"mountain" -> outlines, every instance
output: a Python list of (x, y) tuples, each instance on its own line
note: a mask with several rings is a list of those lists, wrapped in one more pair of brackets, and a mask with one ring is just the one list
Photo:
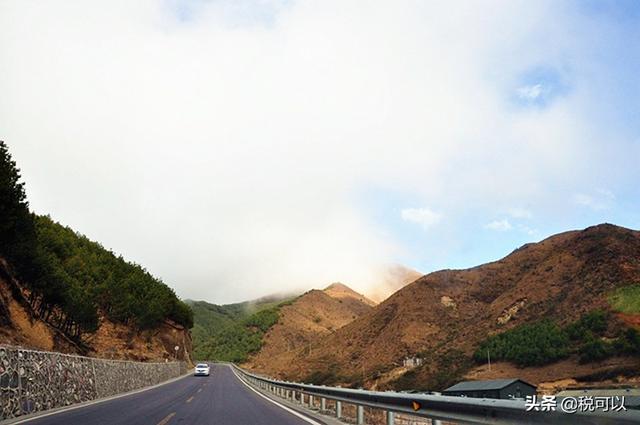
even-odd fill
[(304, 350), (309, 345), (323, 336), (331, 334), (361, 316), (371, 311), (375, 303), (342, 283), (334, 283), (323, 290), (311, 290), (284, 306), (280, 307), (278, 320), (265, 334), (261, 349), (252, 355), (246, 365), (257, 371), (264, 371), (276, 376), (280, 376), (288, 370), (292, 359), (300, 349)]
[(376, 303), (365, 296), (353, 290), (347, 286), (339, 282), (337, 282), (330, 285), (323, 290), (323, 292), (333, 298), (349, 302), (352, 301), (358, 301), (367, 305), (372, 306), (376, 305)]
[(187, 300), (194, 312), (194, 326), (193, 330), (194, 352), (197, 359), (203, 359), (243, 362), (258, 365), (265, 359), (271, 359), (274, 363), (286, 358), (286, 353), (341, 327), (370, 310), (375, 303), (342, 283), (333, 283), (323, 290), (311, 290), (301, 295), (283, 294), (266, 297), (256, 300), (233, 304), (221, 305), (212, 304), (204, 301)]
[(403, 287), (413, 282), (423, 276), (423, 274), (402, 265), (396, 264), (383, 268), (380, 272), (376, 281), (371, 286), (367, 292), (367, 295), (376, 303), (382, 302), (385, 299)]
[[(263, 363), (264, 371), (288, 378), (320, 383), (337, 383), (378, 387), (440, 389), (467, 374), (488, 378), (498, 374), (500, 367), (539, 383), (549, 379), (595, 380), (605, 377), (639, 375), (640, 336), (637, 331), (640, 315), (640, 232), (606, 224), (581, 230), (558, 234), (540, 242), (525, 245), (499, 261), (464, 270), (444, 270), (429, 274), (401, 289), (383, 302), (345, 326), (320, 338), (316, 338), (290, 355), (286, 370)], [(408, 370), (401, 362), (407, 357), (423, 359), (424, 365)], [(490, 351), (494, 362), (493, 371), (487, 371), (485, 350)], [(591, 373), (586, 373), (584, 365), (588, 365)]]
[(249, 354), (260, 349), (264, 333), (278, 320), (280, 307), (294, 299), (296, 295), (286, 294), (265, 297), (252, 301), (223, 305), (217, 305), (202, 301), (186, 300), (194, 313), (193, 341), (195, 358), (199, 360), (215, 360), (241, 362), (246, 360)]

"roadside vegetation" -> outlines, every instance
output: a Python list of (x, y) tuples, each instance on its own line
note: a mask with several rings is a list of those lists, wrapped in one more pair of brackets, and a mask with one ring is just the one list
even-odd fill
[(634, 329), (624, 327), (613, 321), (608, 313), (600, 310), (595, 310), (586, 314), (576, 321), (564, 327), (559, 326), (551, 320), (544, 320), (530, 324), (524, 324), (502, 333), (489, 337), (480, 344), (474, 355), (475, 363), (486, 363), (488, 352), (492, 360), (502, 360), (511, 362), (521, 367), (550, 364), (573, 355), (577, 355), (581, 362), (585, 363), (602, 360), (612, 356), (621, 355), (640, 355), (640, 333)]
[(67, 227), (60, 225), (47, 216), (39, 216), (30, 212), (20, 173), (4, 142), (0, 143), (0, 254), (8, 263), (11, 270), (29, 292), (28, 302), (39, 317), (61, 330), (74, 340), (81, 341), (83, 333), (92, 333), (98, 328), (100, 315), (104, 315), (115, 322), (131, 325), (140, 329), (153, 328), (166, 319), (170, 319), (188, 328), (193, 327), (193, 313), (187, 305), (178, 299), (173, 290), (140, 266), (129, 262), (93, 241)]

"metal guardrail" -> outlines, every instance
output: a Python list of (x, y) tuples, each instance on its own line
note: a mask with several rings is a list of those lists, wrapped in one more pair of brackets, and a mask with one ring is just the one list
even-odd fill
[(539, 411), (526, 411), (524, 400), (513, 400), (485, 399), (421, 394), (408, 394), (389, 391), (383, 392), (320, 386), (276, 380), (248, 372), (232, 364), (236, 371), (246, 382), (260, 389), (291, 400), (299, 400), (302, 405), (307, 397), (309, 406), (313, 405), (313, 397), (321, 398), (321, 410), (325, 410), (325, 400), (332, 400), (336, 403), (335, 414), (340, 419), (342, 415), (342, 402), (356, 406), (356, 421), (358, 425), (365, 425), (363, 407), (385, 410), (386, 414), (387, 425), (394, 425), (394, 413), (402, 413), (431, 419), (435, 425), (442, 421), (466, 424), (569, 424), (602, 425), (621, 425), (640, 424), (640, 410), (632, 410), (612, 412), (603, 411), (567, 413), (559, 410), (547, 412)]

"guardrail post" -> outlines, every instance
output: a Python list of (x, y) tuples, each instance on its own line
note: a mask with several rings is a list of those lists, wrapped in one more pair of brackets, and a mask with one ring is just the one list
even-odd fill
[(326, 400), (323, 396), (321, 399), (321, 410), (322, 412), (326, 411)]
[(437, 419), (433, 419), (432, 421), (432, 425), (442, 425), (442, 422), (441, 421)]
[(314, 407), (314, 400), (313, 395), (309, 395), (309, 407), (313, 409)]
[(387, 411), (386, 414), (386, 425), (395, 425), (395, 416), (393, 411)]
[(340, 401), (336, 401), (336, 418), (340, 419), (342, 416), (342, 402)]
[(305, 397), (304, 393), (300, 392), (300, 404), (303, 405), (304, 405), (304, 401)]
[(362, 405), (358, 405), (357, 408), (357, 425), (364, 425), (364, 409)]

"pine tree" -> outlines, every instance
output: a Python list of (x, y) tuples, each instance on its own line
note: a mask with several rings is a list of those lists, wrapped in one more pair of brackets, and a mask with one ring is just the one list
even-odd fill
[(35, 230), (33, 219), (30, 213), (23, 182), (21, 182), (20, 172), (12, 158), (5, 142), (0, 141), (0, 254), (16, 266), (16, 271), (25, 277), (30, 277), (33, 260), (33, 254), (36, 243)]

